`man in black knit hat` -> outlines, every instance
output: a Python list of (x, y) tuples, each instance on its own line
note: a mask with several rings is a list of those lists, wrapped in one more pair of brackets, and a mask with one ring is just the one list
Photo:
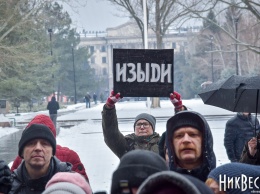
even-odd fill
[[(9, 178), (11, 185), (11, 189), (8, 194), (18, 193), (16, 194), (39, 194), (43, 192), (45, 188), (46, 183), (50, 180), (55, 173), (60, 172), (66, 172), (71, 171), (71, 164), (62, 162), (55, 157), (54, 157), (56, 149), (56, 140), (54, 136), (48, 127), (44, 125), (40, 124), (33, 124), (25, 129), (22, 134), (21, 138), (18, 145), (19, 150), (18, 153), (21, 158), (23, 158), (23, 162), (19, 166), (12, 174), (11, 176), (4, 176), (5, 180)], [(0, 177), (0, 179), (4, 177)]]

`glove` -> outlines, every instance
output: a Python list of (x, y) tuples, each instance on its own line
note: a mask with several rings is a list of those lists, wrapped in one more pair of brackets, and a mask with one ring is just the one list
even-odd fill
[(115, 103), (122, 99), (122, 96), (120, 96), (120, 93), (115, 94), (115, 93), (112, 89), (111, 93), (106, 102), (106, 104), (109, 108), (113, 108), (115, 105)]
[(170, 100), (174, 106), (176, 110), (177, 109), (181, 109), (182, 107), (182, 102), (181, 95), (178, 93), (174, 91), (174, 92), (170, 94)]
[(0, 160), (0, 193), (8, 193), (10, 191), (12, 183), (12, 180), (11, 171), (6, 163), (2, 160)]

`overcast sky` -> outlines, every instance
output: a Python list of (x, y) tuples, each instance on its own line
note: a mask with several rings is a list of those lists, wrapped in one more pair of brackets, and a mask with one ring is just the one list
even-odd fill
[(84, 29), (87, 31), (104, 31), (107, 29), (105, 28), (115, 27), (119, 25), (123, 24), (128, 21), (128, 17), (123, 17), (121, 12), (119, 12), (117, 8), (110, 3), (105, 0), (87, 0), (87, 4), (84, 6), (75, 5), (78, 6), (74, 9), (79, 12), (77, 13), (70, 8), (68, 6), (64, 5), (64, 9), (68, 11), (73, 21), (73, 25), (77, 27), (78, 31), (82, 31)]

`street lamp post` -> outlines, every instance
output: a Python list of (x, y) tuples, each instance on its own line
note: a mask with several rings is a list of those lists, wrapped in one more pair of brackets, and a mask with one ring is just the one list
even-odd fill
[(72, 43), (71, 47), (72, 45), (72, 56), (73, 68), (74, 82), (74, 104), (77, 104), (77, 97), (76, 86), (75, 71), (74, 56), (74, 47)]
[(212, 53), (213, 49), (213, 36), (210, 37), (211, 41), (211, 63), (212, 77), (212, 82), (214, 82), (214, 77), (213, 64), (213, 51)]
[[(50, 45), (51, 53), (50, 51), (51, 57), (51, 64), (53, 67), (53, 59), (52, 58), (53, 54), (52, 45), (52, 32), (53, 32), (51, 28), (49, 28), (48, 31), (50, 39)], [(55, 89), (54, 78), (54, 74), (52, 74), (53, 84), (53, 96), (55, 96), (55, 90), (54, 87)]]
[(53, 55), (52, 48), (52, 29), (50, 27), (48, 30), (50, 38), (51, 48), (51, 54), (50, 52), (51, 56)]
[(236, 55), (236, 75), (239, 75), (238, 66), (238, 49), (237, 38), (238, 34), (237, 31), (237, 27), (239, 19), (240, 18), (236, 18), (234, 19), (235, 25), (235, 36), (236, 42), (235, 47), (236, 53), (235, 57)]

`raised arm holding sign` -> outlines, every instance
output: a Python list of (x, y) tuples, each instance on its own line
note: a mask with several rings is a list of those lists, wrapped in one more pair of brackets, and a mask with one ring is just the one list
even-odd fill
[[(159, 149), (158, 144), (160, 140), (160, 135), (155, 131), (156, 127), (156, 118), (150, 114), (144, 113), (139, 114), (135, 117), (134, 126), (134, 132), (130, 134), (124, 136), (120, 131), (118, 127), (118, 123), (115, 104), (119, 102), (122, 97), (119, 92), (117, 93), (111, 91), (110, 95), (107, 99), (106, 103), (103, 107), (102, 116), (102, 125), (104, 137), (104, 140), (107, 145), (114, 153), (116, 155), (120, 158), (129, 151), (137, 149), (149, 150), (159, 154)], [(173, 104), (175, 108), (176, 113), (176, 104), (180, 111), (181, 110), (187, 107), (183, 107), (180, 94), (173, 92), (171, 96), (175, 95), (176, 99), (170, 98), (171, 102), (175, 101)]]

